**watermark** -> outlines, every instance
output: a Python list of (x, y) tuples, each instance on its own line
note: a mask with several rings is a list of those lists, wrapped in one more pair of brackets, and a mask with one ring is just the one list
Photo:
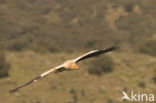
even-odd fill
[(129, 94), (129, 96), (125, 91), (121, 92), (123, 93), (123, 97), (121, 98), (122, 102), (124, 100), (133, 101), (138, 102), (136, 101), (141, 102), (151, 102), (155, 101), (154, 98), (154, 94), (150, 93), (144, 93), (131, 91)]

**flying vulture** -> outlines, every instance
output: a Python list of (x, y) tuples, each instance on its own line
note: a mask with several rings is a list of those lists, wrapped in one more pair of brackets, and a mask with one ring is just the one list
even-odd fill
[(77, 64), (76, 66), (77, 63), (86, 59), (100, 55), (108, 52), (113, 51), (119, 48), (118, 47), (118, 46), (115, 45), (111, 47), (106, 49), (96, 50), (91, 51), (83, 55), (78, 57), (75, 59), (68, 60), (64, 62), (64, 63), (60, 65), (50, 69), (40, 75), (28, 82), (12, 90), (10, 90), (10, 94), (11, 93), (15, 92), (24, 87), (32, 83), (37, 81), (39, 79), (49, 74), (50, 73), (54, 72), (54, 71), (58, 72), (66, 70), (75, 70), (79, 68)]

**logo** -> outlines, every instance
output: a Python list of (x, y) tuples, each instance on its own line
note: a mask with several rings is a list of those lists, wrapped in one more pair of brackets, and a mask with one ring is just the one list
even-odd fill
[(122, 92), (123, 96), (121, 99), (122, 101), (125, 100), (132, 101), (145, 102), (150, 102), (154, 101), (154, 94), (150, 93), (152, 94), (143, 93), (139, 92), (135, 93), (132, 91), (130, 93), (130, 95), (129, 95), (124, 91)]

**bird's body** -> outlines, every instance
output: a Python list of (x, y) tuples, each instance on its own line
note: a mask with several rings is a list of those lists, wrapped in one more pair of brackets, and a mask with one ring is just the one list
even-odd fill
[(97, 50), (91, 51), (83, 55), (78, 57), (75, 59), (68, 60), (66, 61), (62, 64), (51, 69), (50, 69), (47, 71), (43, 73), (39, 76), (38, 76), (25, 84), (21, 86), (10, 91), (11, 92), (15, 92), (19, 90), (19, 89), (24, 87), (32, 83), (45, 76), (52, 72), (56, 71), (57, 72), (63, 71), (66, 70), (73, 70), (78, 69), (78, 66), (75, 64), (85, 59), (100, 55), (104, 53), (112, 51), (118, 48), (116, 45), (114, 46), (113, 46), (107, 49)]
[[(76, 65), (74, 59), (70, 60), (68, 60), (63, 63), (63, 67), (66, 69), (71, 69), (75, 68), (76, 70)], [(75, 67), (74, 68), (74, 66), (75, 66)]]

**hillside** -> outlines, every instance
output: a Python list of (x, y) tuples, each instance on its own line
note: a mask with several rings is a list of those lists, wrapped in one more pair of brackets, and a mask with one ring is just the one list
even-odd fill
[[(156, 0), (75, 0), (0, 0), (0, 67), (0, 103), (131, 103), (127, 101), (121, 101), (122, 93), (123, 90), (129, 93), (131, 91), (145, 93), (153, 93), (156, 97), (156, 53), (155, 55), (156, 47), (156, 9)], [(14, 94), (9, 94), (9, 90), (14, 88), (26, 82), (39, 75), (43, 72), (51, 68), (60, 64), (66, 60), (74, 58), (91, 50), (107, 48), (113, 45), (117, 41), (119, 41), (120, 50), (96, 57), (79, 63), (80, 69), (73, 71), (67, 71), (56, 74), (52, 73), (46, 77)]]
[[(137, 92), (139, 91), (143, 93), (153, 93), (156, 95), (156, 85), (153, 79), (155, 76), (156, 71), (156, 67), (155, 63), (156, 59), (149, 56), (142, 55), (138, 54), (118, 52), (110, 53), (106, 55), (112, 57), (115, 63), (113, 71), (104, 73), (101, 76), (89, 74), (88, 70), (94, 65), (91, 65), (99, 59), (92, 59), (79, 63), (80, 69), (74, 71), (64, 72), (57, 74), (51, 74), (35, 83), (29, 86), (14, 94), (9, 94), (7, 91), (18, 86), (37, 76), (48, 69), (61, 63), (66, 59), (70, 59), (83, 53), (76, 53), (72, 54), (66, 53), (67, 54), (62, 53), (56, 54), (45, 54), (43, 55), (32, 52), (12, 53), (8, 52), (7, 60), (11, 63), (12, 67), (10, 73), (10, 77), (2, 79), (0, 81), (1, 86), (0, 87), (0, 99), (2, 103), (51, 103), (55, 102), (56, 103), (60, 103), (64, 102), (65, 103), (96, 103), (94, 102), (103, 103), (121, 103), (122, 91), (126, 89), (128, 92), (133, 91)], [(101, 56), (100, 59), (103, 60), (105, 56)], [(98, 69), (97, 67), (93, 69)]]
[(5, 44), (6, 49), (13, 51), (18, 51), (30, 49), (38, 52), (39, 51), (43, 52), (48, 50), (53, 52), (57, 51), (61, 51), (61, 48), (65, 48), (65, 50), (82, 49), (87, 47), (98, 48), (102, 46), (107, 46), (117, 40), (120, 40), (124, 42), (123, 44), (127, 44), (138, 46), (146, 40), (154, 35), (156, 31), (155, 29), (156, 23), (156, 9), (155, 5), (154, 0), (141, 0), (143, 1), (129, 0), (124, 1), (122, 0), (115, 1), (105, 0), (106, 1), (100, 0), (98, 2), (95, 0), (78, 0), (74, 1), (70, 0), (65, 1), (57, 0), (38, 0), (34, 1), (30, 0), (1, 0), (0, 7), (0, 21), (1, 19), (0, 28), (0, 34), (2, 43)]

